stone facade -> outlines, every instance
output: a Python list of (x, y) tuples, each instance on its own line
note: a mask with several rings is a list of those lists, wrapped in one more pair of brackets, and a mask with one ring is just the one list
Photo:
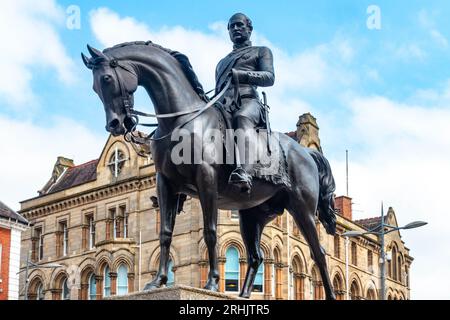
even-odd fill
[[(155, 171), (151, 158), (139, 157), (133, 146), (121, 139), (110, 136), (98, 160), (77, 167), (69, 164), (66, 170), (55, 169), (51, 179), (41, 191), (40, 196), (22, 202), (21, 213), (33, 223), (33, 228), (23, 233), (21, 267), (25, 268), (26, 254), (31, 251), (34, 261), (44, 267), (33, 269), (29, 274), (28, 299), (100, 299), (106, 296), (138, 291), (156, 274), (159, 261), (159, 216), (156, 202)], [(260, 292), (253, 292), (252, 299), (324, 299), (322, 283), (316, 266), (310, 257), (309, 248), (288, 214), (283, 214), (265, 228), (262, 238), (264, 261), (260, 282)], [(378, 299), (380, 285), (379, 254), (380, 248), (379, 239), (372, 235), (351, 239), (347, 247), (341, 233), (348, 230), (366, 230), (366, 224), (373, 220), (352, 221), (351, 216), (351, 198), (341, 200), (350, 203), (342, 206), (337, 218), (337, 236), (329, 236), (318, 222), (317, 227), (322, 244), (327, 252), (327, 260), (331, 277), (339, 299), (345, 299), (348, 290), (350, 299)], [(203, 237), (203, 223), (199, 201), (188, 197), (182, 212), (177, 216), (171, 249), (172, 275), (175, 283), (200, 288), (205, 284), (208, 270), (207, 252)], [(227, 253), (230, 248), (236, 248), (238, 255), (237, 280), (240, 287), (246, 270), (246, 256), (239, 230), (239, 222), (235, 211), (220, 211), (218, 223), (218, 245), (219, 267), (221, 275), (220, 291), (226, 291), (228, 271)], [(387, 297), (394, 299), (409, 299), (409, 270), (412, 259), (398, 232), (392, 232), (386, 238), (387, 249), (393, 253), (387, 280)], [(385, 218), (389, 224), (396, 225), (395, 212), (391, 208)], [(93, 175), (85, 173), (85, 179), (77, 180), (75, 176), (91, 169), (95, 168)], [(301, 138), (320, 144), (318, 137), (306, 138), (304, 129)], [(348, 277), (346, 271), (346, 251), (349, 258)], [(21, 286), (25, 286), (25, 275), (21, 273)], [(58, 263), (59, 267), (48, 267), (50, 263)], [(299, 121), (298, 132), (303, 124)], [(297, 138), (301, 133), (290, 135)], [(316, 123), (314, 133), (319, 131)], [(234, 295), (238, 292), (228, 292)]]

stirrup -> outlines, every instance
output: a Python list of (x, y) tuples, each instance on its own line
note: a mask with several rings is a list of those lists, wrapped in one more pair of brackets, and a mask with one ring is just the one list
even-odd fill
[(239, 187), (240, 191), (244, 193), (250, 193), (252, 186), (252, 178), (245, 170), (241, 168), (236, 168), (230, 175), (228, 183), (236, 186)]

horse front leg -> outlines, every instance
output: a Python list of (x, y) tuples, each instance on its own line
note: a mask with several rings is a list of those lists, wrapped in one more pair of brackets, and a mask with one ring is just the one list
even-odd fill
[(170, 255), (170, 248), (176, 215), (176, 208), (177, 198), (167, 178), (160, 173), (157, 173), (157, 192), (160, 211), (160, 222), (161, 220), (160, 229), (160, 260), (159, 269), (154, 279), (145, 285), (144, 290), (149, 290), (159, 288), (167, 283), (168, 264)]
[(217, 218), (218, 214), (217, 199), (218, 184), (216, 171), (212, 166), (204, 164), (198, 169), (196, 176), (199, 197), (203, 213), (204, 227), (204, 239), (207, 246), (209, 258), (209, 263), (210, 269), (207, 282), (204, 288), (208, 290), (215, 291), (219, 290), (219, 276), (216, 247), (217, 239)]

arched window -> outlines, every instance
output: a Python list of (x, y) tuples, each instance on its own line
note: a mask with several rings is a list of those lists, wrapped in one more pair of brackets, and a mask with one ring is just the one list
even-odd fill
[(239, 251), (233, 246), (228, 248), (226, 252), (225, 275), (225, 291), (233, 292), (237, 292), (239, 289)]
[(91, 273), (88, 284), (89, 300), (96, 300), (96, 283), (95, 274), (93, 273)]
[(397, 265), (397, 252), (396, 247), (393, 247), (392, 252), (392, 276), (393, 280), (398, 280), (397, 278), (398, 274)]
[(339, 274), (336, 274), (336, 275), (333, 280), (333, 287), (336, 297), (337, 300), (344, 300), (344, 294), (342, 280)]
[(403, 270), (402, 266), (401, 257), (402, 256), (398, 255), (397, 262), (397, 267), (398, 271), (397, 280), (402, 283), (403, 283), (402, 268)]
[(295, 300), (303, 300), (304, 298), (304, 278), (301, 274), (303, 270), (302, 265), (302, 263), (298, 256), (297, 256), (293, 259), (292, 266), (294, 272), (293, 277), (293, 296)]
[(322, 281), (320, 281), (320, 279), (316, 270), (316, 268), (315, 266), (312, 270), (312, 283), (314, 296), (314, 300), (322, 300), (324, 297), (324, 293)]
[(44, 289), (43, 285), (41, 282), (37, 285), (36, 294), (36, 300), (44, 300), (44, 293), (43, 289)]
[(128, 293), (128, 270), (126, 265), (125, 264), (121, 264), (118, 269), (117, 275), (117, 294), (120, 295), (124, 295)]
[(281, 255), (278, 248), (276, 248), (273, 253), (275, 262), (273, 266), (273, 283), (272, 292), (274, 292), (276, 300), (277, 299), (278, 300), (282, 299), (282, 272)]
[(351, 284), (350, 288), (350, 292), (351, 300), (359, 300), (361, 297), (359, 287), (355, 279)]
[(264, 292), (264, 285), (263, 287), (264, 281), (264, 263), (261, 263), (256, 274), (253, 288), (253, 292)]
[(375, 289), (372, 287), (368, 289), (367, 293), (366, 300), (376, 300), (376, 296)]
[(106, 266), (104, 270), (104, 277), (103, 296), (105, 297), (109, 297), (111, 294), (111, 284), (110, 271), (109, 266)]
[(62, 292), (61, 299), (64, 300), (70, 300), (70, 290), (69, 290), (67, 278), (66, 277), (63, 281), (62, 286)]
[(171, 258), (168, 263), (168, 273), (167, 275), (168, 279), (166, 285), (168, 287), (170, 287), (174, 285), (175, 281), (175, 277), (173, 269), (173, 261)]

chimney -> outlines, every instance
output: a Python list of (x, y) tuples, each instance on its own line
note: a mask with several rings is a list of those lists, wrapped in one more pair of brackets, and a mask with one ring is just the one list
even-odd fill
[(52, 172), (52, 175), (49, 180), (46, 184), (42, 189), (37, 192), (41, 196), (47, 193), (54, 184), (58, 179), (65, 171), (65, 170), (74, 166), (73, 160), (60, 156), (58, 156)]
[(297, 124), (297, 132), (296, 130), (297, 141), (302, 145), (306, 147), (314, 149), (320, 152), (322, 152), (319, 136), (319, 128), (316, 121), (316, 118), (309, 113), (305, 113), (299, 117)]
[(335, 198), (335, 208), (338, 214), (339, 214), (345, 218), (352, 221), (352, 198), (345, 196), (340, 196)]

